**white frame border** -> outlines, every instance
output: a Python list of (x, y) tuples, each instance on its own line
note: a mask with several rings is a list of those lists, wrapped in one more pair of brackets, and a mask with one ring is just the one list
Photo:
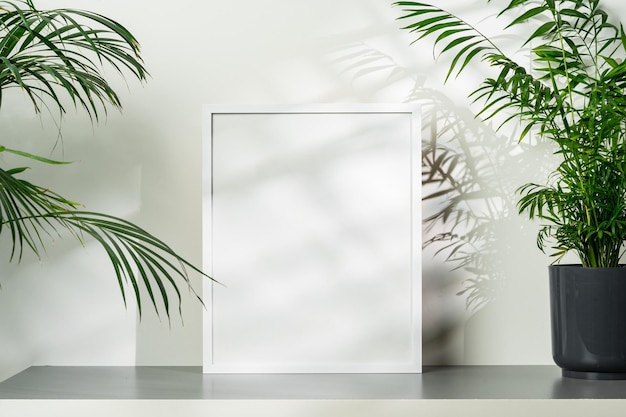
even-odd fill
[(255, 115), (260, 114), (362, 114), (366, 113), (379, 114), (408, 114), (411, 118), (410, 146), (411, 180), (411, 254), (411, 275), (412, 345), (413, 357), (411, 362), (400, 366), (372, 364), (353, 366), (320, 365), (282, 366), (226, 366), (214, 364), (212, 355), (213, 337), (213, 286), (219, 284), (203, 281), (203, 299), (206, 306), (203, 318), (203, 373), (422, 373), (422, 299), (421, 246), (421, 133), (420, 105), (415, 104), (373, 104), (357, 103), (353, 104), (276, 105), (202, 105), (202, 139), (203, 145), (202, 166), (203, 270), (212, 273), (212, 262), (211, 255), (213, 246), (211, 229), (212, 217), (212, 166), (213, 116), (223, 114)]

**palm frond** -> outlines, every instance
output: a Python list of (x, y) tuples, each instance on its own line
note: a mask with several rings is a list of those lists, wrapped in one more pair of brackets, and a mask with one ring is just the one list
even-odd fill
[(122, 75), (128, 72), (141, 81), (148, 77), (140, 56), (139, 44), (135, 38), (124, 26), (113, 20), (92, 12), (70, 9), (38, 10), (31, 1), (1, 0), (0, 5), (0, 89), (11, 87), (20, 87), (29, 98), (35, 110), (41, 113), (43, 101), (51, 100), (61, 112), (66, 112), (66, 103), (62, 95), (73, 105), (82, 107), (93, 120), (99, 120), (101, 113), (106, 114), (107, 107), (121, 108), (120, 99), (103, 75), (102, 69), (109, 66)]
[(414, 43), (429, 35), (437, 35), (434, 44), (435, 48), (440, 47), (439, 55), (455, 52), (446, 76), (446, 81), (453, 73), (460, 74), (463, 70), (472, 60), (489, 52), (499, 51), (495, 45), (479, 31), (469, 23), (438, 7), (421, 2), (405, 1), (394, 2), (394, 6), (401, 6), (404, 14), (397, 19), (404, 20), (410, 20), (410, 23), (403, 28), (419, 35)]
[(100, 244), (106, 252), (113, 267), (123, 298), (126, 303), (126, 289), (131, 286), (141, 313), (142, 309), (141, 294), (142, 289), (146, 290), (155, 310), (159, 313), (161, 303), (168, 318), (172, 312), (172, 298), (177, 302), (179, 313), (181, 306), (181, 293), (177, 283), (182, 282), (186, 283), (195, 295), (189, 280), (189, 272), (193, 271), (206, 276), (203, 272), (184, 259), (165, 243), (133, 223), (117, 217), (94, 212), (78, 210), (79, 204), (71, 201), (49, 190), (35, 185), (17, 177), (27, 168), (20, 168), (9, 171), (0, 169), (0, 233), (7, 227), (12, 241), (11, 258), (21, 259), (25, 249), (31, 250), (40, 257), (45, 253), (47, 239), (68, 232), (82, 243), (88, 236)]

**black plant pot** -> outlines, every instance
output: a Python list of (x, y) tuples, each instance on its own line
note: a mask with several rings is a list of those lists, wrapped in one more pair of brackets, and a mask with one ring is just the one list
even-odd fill
[(579, 265), (555, 265), (549, 267), (552, 328), (552, 346), (554, 362), (562, 369), (562, 375), (566, 377), (589, 379), (626, 379), (626, 268), (585, 268)]

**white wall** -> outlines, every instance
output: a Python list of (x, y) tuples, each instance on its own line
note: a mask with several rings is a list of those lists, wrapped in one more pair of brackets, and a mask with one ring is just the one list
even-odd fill
[[(434, 66), (428, 45), (408, 47), (411, 38), (400, 29), (388, 0), (242, 0), (237, 2), (188, 0), (169, 2), (158, 0), (56, 0), (37, 3), (43, 6), (77, 7), (97, 11), (123, 22), (140, 40), (151, 79), (144, 87), (130, 81), (128, 92), (121, 81), (124, 115), (112, 113), (107, 121), (92, 130), (83, 115), (70, 115), (64, 124), (64, 155), (57, 149), (53, 155), (77, 162), (73, 166), (46, 168), (30, 173), (30, 177), (86, 204), (88, 208), (125, 216), (157, 234), (196, 264), (201, 264), (201, 107), (202, 103), (280, 104), (303, 103), (419, 101), (435, 113), (436, 126), (426, 113), (425, 138), (446, 124), (439, 115), (450, 113), (453, 127), (465, 126), (460, 137), (471, 138), (475, 157), (488, 152), (493, 161), (484, 168), (487, 182), (498, 179), (499, 194), (494, 207), (477, 201), (472, 208), (477, 214), (488, 214), (496, 227), (490, 241), (501, 252), (487, 263), (499, 290), (497, 299), (476, 315), (464, 308), (465, 298), (456, 294), (470, 274), (450, 271), (451, 264), (427, 251), (424, 266), (424, 304), (425, 364), (550, 364), (546, 268), (548, 261), (534, 246), (534, 226), (508, 210), (515, 188), (539, 170), (532, 161), (543, 160), (539, 147), (519, 156), (517, 147), (479, 130), (467, 109), (465, 94), (472, 89), (473, 76), (442, 86), (443, 66)], [(183, 326), (175, 318), (171, 327), (148, 314), (136, 329), (134, 309), (124, 310), (110, 266), (96, 246), (81, 248), (68, 239), (57, 243), (48, 257), (41, 261), (28, 259), (19, 265), (3, 263), (0, 298), (0, 380), (32, 364), (119, 364), (201, 365), (201, 306), (187, 299)], [(2, 142), (48, 155), (56, 139), (48, 123), (43, 130), (17, 93), (3, 98), (1, 117)], [(487, 10), (482, 0), (447, 1), (460, 12)], [(617, 0), (605, 2), (626, 18), (626, 7)], [(15, 160), (2, 155), (0, 163), (13, 164)]]

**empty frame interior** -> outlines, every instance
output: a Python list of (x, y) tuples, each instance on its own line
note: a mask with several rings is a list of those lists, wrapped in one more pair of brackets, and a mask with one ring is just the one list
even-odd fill
[(204, 266), (221, 285), (205, 282), (204, 372), (421, 372), (421, 292), (419, 184), (420, 159), (419, 116), (415, 105), (367, 105), (321, 106), (301, 107), (204, 106), (203, 241)]

